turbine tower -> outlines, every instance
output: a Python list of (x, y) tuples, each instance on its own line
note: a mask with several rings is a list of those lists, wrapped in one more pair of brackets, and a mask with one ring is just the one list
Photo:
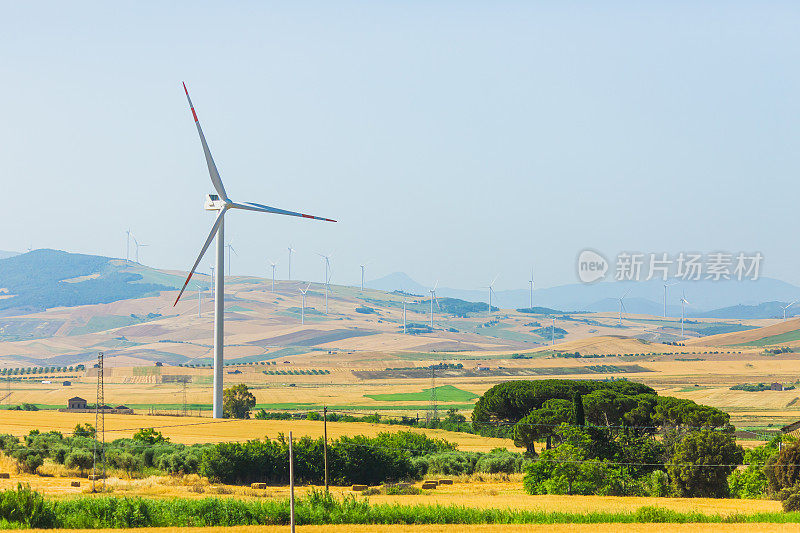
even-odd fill
[(798, 301), (794, 301), (783, 307), (782, 306), (783, 314), (783, 319), (785, 322), (786, 318), (786, 313), (788, 309), (789, 308), (797, 302)]
[(276, 264), (277, 263), (269, 261), (272, 271), (272, 291), (274, 294), (275, 290), (275, 278)]
[(301, 292), (302, 296), (301, 313), (301, 325), (304, 325), (304, 313), (306, 298), (306, 293), (307, 293), (309, 289), (311, 284), (309, 283), (304, 291), (302, 288), (297, 289)]
[(533, 304), (534, 282), (534, 270), (532, 266), (531, 273), (531, 277), (529, 281), (530, 289), (530, 309), (533, 310)]
[(619, 306), (619, 320), (618, 324), (620, 328), (622, 325), (622, 316), (625, 309), (623, 301), (630, 291), (630, 290), (626, 291), (622, 297), (618, 298)]
[(287, 248), (288, 250), (288, 279), (290, 282), (292, 278), (291, 275), (291, 265), (292, 253), (296, 251), (291, 245)]
[(126, 264), (130, 264), (130, 244), (131, 232), (130, 228), (126, 230)]
[(187, 90), (185, 84), (183, 85), (203, 149), (210, 177), (216, 193), (208, 195), (205, 204), (205, 210), (217, 211), (217, 215), (208, 236), (199, 253), (174, 304), (178, 303), (202, 258), (216, 236), (216, 265), (214, 325), (214, 339), (213, 418), (223, 418), (222, 404), (223, 384), (224, 311), (224, 253), (225, 249), (224, 232), (224, 216), (229, 209), (238, 209), (265, 213), (278, 214), (334, 222), (335, 220), (276, 208), (252, 202), (236, 203), (229, 199), (216, 166), (209, 149)]
[(327, 255), (319, 253), (317, 254), (324, 259), (325, 271), (325, 276), (324, 280), (325, 288), (325, 314), (328, 315), (328, 294), (329, 290), (330, 268), (330, 258), (332, 254)]
[(436, 289), (438, 286), (438, 279), (433, 288), (429, 291), (431, 295), (430, 308), (430, 327), (433, 328), (433, 319), (434, 321), (433, 306), (435, 300), (436, 302), (436, 306), (440, 308), (438, 301), (436, 297)]
[(230, 243), (225, 246), (228, 250), (228, 276), (231, 276), (231, 252), (236, 255), (238, 256), (238, 253)]
[(215, 266), (211, 264), (210, 268), (211, 274), (211, 284), (210, 289), (209, 287), (211, 297), (214, 297), (215, 293), (214, 286), (215, 288)]
[(364, 284), (365, 270), (366, 264), (362, 264), (361, 266), (360, 264), (361, 274), (361, 292), (365, 291), (364, 290)]
[(489, 304), (488, 313), (490, 317), (492, 313), (492, 296), (494, 292), (493, 286), (499, 274), (492, 280), (492, 282), (488, 285), (489, 299)]
[(685, 309), (685, 305), (690, 305), (688, 301), (685, 297), (685, 293), (682, 293), (681, 302), (681, 340), (685, 340), (684, 331), (684, 323)]
[(141, 264), (139, 260), (139, 251), (140, 247), (145, 247), (149, 245), (141, 243), (134, 237), (132, 238), (134, 239), (135, 247), (136, 263), (137, 263)]

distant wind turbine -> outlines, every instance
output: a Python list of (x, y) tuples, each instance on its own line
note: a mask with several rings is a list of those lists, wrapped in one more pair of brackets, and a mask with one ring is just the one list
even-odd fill
[(291, 245), (287, 247), (288, 251), (288, 279), (290, 282), (292, 278), (291, 273), (291, 265), (292, 253), (296, 251)]
[(488, 311), (490, 317), (492, 313), (492, 296), (494, 292), (493, 286), (499, 274), (492, 280), (492, 282), (488, 285), (489, 301), (489, 306)]
[(213, 399), (213, 417), (218, 419), (223, 418), (222, 403), (223, 387), (224, 310), (224, 253), (225, 249), (224, 232), (224, 217), (229, 209), (238, 209), (266, 213), (278, 214), (334, 222), (334, 220), (276, 208), (256, 203), (236, 203), (229, 199), (222, 182), (217, 168), (209, 149), (187, 89), (184, 83), (184, 88), (203, 149), (211, 180), (216, 193), (208, 195), (205, 204), (206, 210), (217, 211), (217, 216), (205, 242), (200, 251), (174, 304), (176, 306), (204, 255), (216, 236), (216, 272), (214, 328)]
[(228, 250), (228, 276), (231, 276), (231, 263), (232, 265), (231, 256), (231, 252), (236, 255), (238, 256), (238, 253), (230, 243), (225, 246)]
[(664, 286), (664, 312), (663, 317), (666, 318), (667, 316), (667, 291), (668, 287), (675, 285), (678, 282), (674, 282), (670, 283), (664, 283), (663, 288)]
[(131, 230), (127, 228), (126, 233), (126, 263), (127, 265), (130, 261), (130, 246)]
[(305, 290), (301, 289), (297, 289), (301, 292), (302, 296), (301, 311), (301, 325), (304, 325), (304, 313), (306, 298), (306, 293), (307, 293), (309, 289), (311, 284), (309, 283), (305, 289)]
[(149, 245), (141, 243), (134, 237), (133, 236), (136, 249), (136, 263), (140, 264), (139, 253), (140, 247), (145, 247)]
[(783, 320), (785, 321), (787, 317), (786, 318), (786, 313), (789, 307), (790, 307), (798, 301), (794, 301), (783, 307), (782, 306), (783, 314)]
[(436, 297), (436, 289), (438, 286), (438, 279), (433, 288), (429, 291), (431, 295), (430, 310), (430, 327), (433, 328), (433, 323), (434, 319), (433, 308), (434, 300), (438, 308), (440, 308), (438, 300)]
[(360, 265), (361, 273), (361, 292), (365, 291), (364, 290), (364, 285), (365, 271), (366, 263)]
[(269, 263), (271, 267), (272, 271), (272, 292), (276, 291), (275, 290), (275, 279), (276, 263), (270, 261)]
[(685, 340), (684, 331), (684, 323), (685, 309), (685, 305), (691, 305), (685, 297), (685, 293), (682, 293), (681, 302), (681, 340)]
[(330, 272), (330, 258), (332, 254), (327, 255), (320, 253), (317, 254), (324, 259), (325, 271), (325, 276), (324, 280), (325, 288), (325, 314), (328, 315), (328, 299)]
[(533, 307), (533, 303), (534, 283), (534, 269), (532, 266), (531, 271), (531, 277), (529, 281), (530, 289), (530, 308), (532, 311)]
[(618, 323), (621, 328), (622, 325), (622, 316), (625, 309), (623, 299), (629, 294), (630, 290), (629, 288), (628, 292), (627, 290), (622, 297), (618, 298), (619, 306), (619, 323)]
[(211, 284), (210, 291), (211, 297), (214, 297), (215, 292), (215, 266), (211, 265), (210, 267), (211, 275)]
[(197, 288), (198, 296), (198, 317), (202, 317), (202, 295), (203, 291), (201, 286), (198, 285), (198, 290)]

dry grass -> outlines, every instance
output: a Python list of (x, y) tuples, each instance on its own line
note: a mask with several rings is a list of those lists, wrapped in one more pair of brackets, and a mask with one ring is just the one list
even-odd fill
[[(449, 533), (457, 532), (470, 533), (659, 533), (666, 531), (673, 533), (708, 533), (717, 532), (740, 533), (795, 533), (799, 527), (795, 524), (591, 524), (558, 524), (556, 525), (341, 525), (299, 526), (295, 529), (300, 533)], [(124, 533), (169, 533), (173, 532), (194, 533), (216, 533), (224, 528), (151, 528), (100, 530)], [(283, 533), (289, 530), (287, 526), (241, 526), (239, 527), (225, 527), (224, 531), (234, 533)], [(99, 530), (59, 530), (64, 533), (91, 533)], [(30, 530), (34, 532), (43, 533), (51, 530)]]
[[(296, 420), (289, 421), (271, 420), (213, 420), (208, 418), (135, 415), (105, 415), (106, 438), (112, 440), (116, 438), (131, 437), (138, 429), (151, 427), (156, 428), (173, 441), (188, 444), (239, 441), (268, 437), (275, 438), (281, 433), (288, 434), (290, 430), (296, 438), (307, 436), (315, 438), (323, 436), (323, 425), (321, 421)], [(487, 451), (499, 447), (517, 450), (510, 439), (488, 438), (472, 434), (377, 424), (328, 422), (328, 439), (361, 434), (373, 437), (381, 432), (410, 431), (424, 433), (433, 438), (441, 438), (457, 444), (463, 451)], [(0, 432), (20, 436), (27, 435), (31, 429), (60, 431), (68, 435), (78, 423), (94, 424), (95, 418), (92, 413), (65, 413), (50, 411), (25, 412), (21, 411), (8, 411), (0, 413)]]

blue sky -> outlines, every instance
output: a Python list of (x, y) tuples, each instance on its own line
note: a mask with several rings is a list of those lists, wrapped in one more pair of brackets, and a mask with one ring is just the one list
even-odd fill
[(800, 284), (800, 252), (792, 237), (798, 194), (800, 7), (787, 3), (700, 3), (458, 2), (129, 2), (4, 2), (0, 36), (4, 205), (1, 249), (23, 251), (30, 246), (122, 256), (128, 226), (143, 243), (142, 261), (154, 267), (188, 269), (213, 222), (201, 203), (211, 188), (197, 135), (179, 82), (186, 81), (230, 197), (338, 218), (336, 225), (235, 211), (227, 217), (227, 235), (237, 250), (232, 273), (266, 275), (268, 257), (285, 273), (287, 245), (298, 248), (292, 268), (297, 277), (320, 281), (324, 265), (315, 252), (333, 252), (333, 283), (357, 281), (361, 262), (368, 261), (368, 279), (401, 269), (421, 282), (473, 288), (485, 286), (498, 272), (497, 289), (524, 288), (531, 263), (535, 263), (540, 287), (575, 282), (575, 255), (586, 246), (603, 252), (758, 251), (764, 254), (764, 274)]

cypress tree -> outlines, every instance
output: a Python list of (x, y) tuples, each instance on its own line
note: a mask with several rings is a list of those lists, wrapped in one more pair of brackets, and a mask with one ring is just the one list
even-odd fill
[(585, 417), (584, 408), (581, 395), (577, 392), (573, 396), (574, 412), (574, 421), (575, 425), (581, 427), (585, 426)]

